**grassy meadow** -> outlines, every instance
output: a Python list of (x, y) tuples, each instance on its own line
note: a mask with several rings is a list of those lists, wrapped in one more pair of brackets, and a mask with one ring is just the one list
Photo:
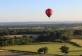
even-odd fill
[(10, 46), (2, 47), (1, 49), (14, 50), (27, 51), (37, 52), (37, 50), (41, 47), (46, 47), (44, 46), (48, 47), (48, 53), (46, 54), (62, 54), (59, 48), (63, 45), (67, 45), (69, 48), (69, 52), (70, 50), (69, 55), (81, 55), (82, 53), (82, 48), (77, 47), (70, 45), (72, 44), (64, 43), (48, 43), (46, 44), (41, 44), (29, 45), (20, 45)]

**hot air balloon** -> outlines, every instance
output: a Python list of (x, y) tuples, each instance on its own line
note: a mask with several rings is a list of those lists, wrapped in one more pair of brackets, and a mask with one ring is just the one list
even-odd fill
[(47, 8), (45, 12), (46, 14), (49, 18), (50, 18), (52, 14), (53, 10), (52, 12), (52, 9), (48, 8), (48, 10)]

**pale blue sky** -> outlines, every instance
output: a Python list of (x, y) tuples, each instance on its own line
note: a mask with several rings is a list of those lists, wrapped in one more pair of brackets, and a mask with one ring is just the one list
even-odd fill
[[(0, 0), (0, 22), (22, 22), (37, 21), (82, 21), (82, 0)], [(53, 11), (53, 16), (52, 14), (51, 19), (47, 19), (49, 18), (45, 15), (45, 11), (47, 8), (51, 8)]]

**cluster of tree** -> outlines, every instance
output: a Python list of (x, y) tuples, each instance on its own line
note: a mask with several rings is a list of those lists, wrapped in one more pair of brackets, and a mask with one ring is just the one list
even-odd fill
[(34, 41), (41, 42), (53, 42), (57, 41), (62, 42), (66, 42), (70, 40), (70, 38), (66, 36), (62, 35), (62, 33), (60, 32), (55, 31), (57, 32), (50, 32), (47, 34), (43, 34), (38, 36), (38, 38)]
[(73, 34), (76, 35), (82, 35), (82, 30), (75, 30)]
[[(4, 35), (4, 36), (0, 37), (0, 44), (1, 46), (7, 46), (7, 45), (21, 45), (21, 44), (28, 44), (28, 43), (33, 43), (33, 42), (55, 42), (55, 41), (59, 41), (59, 42), (66, 42), (69, 41), (70, 39), (69, 37), (73, 35), (79, 35), (80, 34), (80, 36), (82, 31), (81, 30), (69, 30), (67, 31), (67, 30), (55, 30), (55, 31), (53, 30), (52, 32), (50, 29), (49, 31), (32, 31), (32, 30), (30, 31), (26, 29), (23, 29), (21, 30), (21, 29), (18, 29), (18, 30), (17, 29), (16, 30), (8, 30), (8, 29), (5, 29), (5, 30), (0, 30), (0, 34)], [(34, 34), (34, 33), (36, 34), (37, 33), (39, 35), (36, 39), (35, 38), (33, 38), (33, 36), (28, 37), (24, 35), (23, 34), (27, 34), (28, 31), (29, 34), (31, 33)], [(19, 33), (23, 35), (22, 37), (16, 37), (15, 35), (14, 38), (10, 38), (10, 37), (5, 37), (5, 33), (6, 35), (14, 35), (14, 34), (19, 34)], [(37, 32), (35, 33), (35, 32)], [(3, 34), (2, 33), (3, 33)]]
[(0, 45), (2, 46), (15, 45), (22, 45), (36, 42), (53, 42), (57, 41), (62, 42), (66, 42), (70, 40), (69, 37), (62, 35), (62, 33), (60, 32), (51, 32), (53, 31), (46, 33), (48, 34), (43, 34), (39, 35), (36, 39), (32, 36), (29, 36), (29, 37), (26, 35), (24, 35), (21, 37), (14, 36), (14, 38), (2, 36), (1, 38), (0, 36)]
[(10, 34), (8, 35), (14, 35), (27, 34), (43, 34), (48, 32), (44, 31), (38, 30), (40, 31), (35, 30), (25, 29), (0, 29), (0, 36), (6, 35)]
[(22, 45), (26, 44), (33, 43), (33, 41), (34, 41), (32, 36), (27, 37), (26, 35), (21, 36), (23, 37), (18, 37), (14, 36), (14, 38), (6, 37), (5, 36), (1, 37), (0, 38), (0, 45), (3, 46), (16, 45)]

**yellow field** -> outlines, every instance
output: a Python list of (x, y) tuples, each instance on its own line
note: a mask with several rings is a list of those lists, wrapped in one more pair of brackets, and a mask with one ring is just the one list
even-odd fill
[(76, 43), (80, 45), (81, 47), (82, 45), (82, 39), (72, 39), (71, 41)]
[(48, 47), (49, 51), (48, 49), (48, 54), (63, 54), (61, 53), (59, 48), (63, 45), (67, 45), (69, 48), (69, 52), (70, 50), (69, 54), (71, 54), (75, 55), (80, 54), (78, 55), (82, 54), (82, 48), (77, 47), (70, 45), (72, 44), (65, 43), (67, 44), (63, 43), (53, 43), (49, 44), (42, 44), (30, 45), (20, 45), (12, 46), (2, 47), (2, 49), (13, 50), (28, 51), (38, 52), (36, 51), (41, 47), (46, 47), (44, 46)]

